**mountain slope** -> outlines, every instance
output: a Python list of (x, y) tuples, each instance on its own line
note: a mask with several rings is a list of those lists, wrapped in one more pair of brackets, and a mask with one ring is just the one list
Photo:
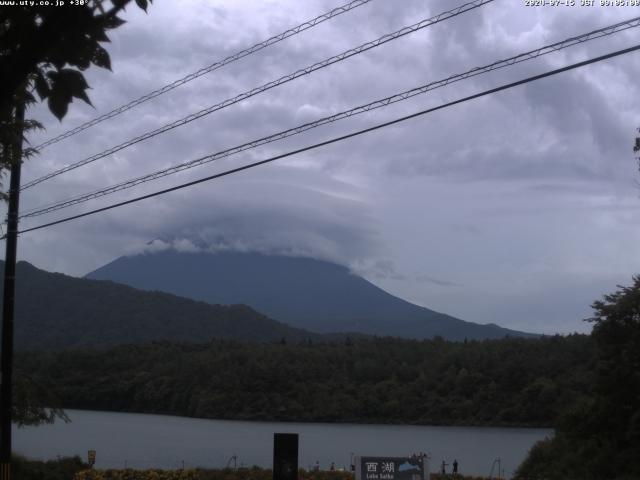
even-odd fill
[[(158, 340), (170, 340), (176, 342), (202, 342), (214, 338), (256, 341), (274, 341), (283, 338), (294, 341), (318, 336), (272, 320), (244, 305), (220, 306), (178, 297), (167, 293), (139, 291), (131, 287), (110, 282), (75, 278), (56, 273), (51, 273), (40, 270), (26, 262), (18, 262), (16, 280), (15, 340), (17, 349), (56, 349), (74, 347), (100, 347), (121, 344), (138, 344)], [(4, 268), (4, 262), (0, 261), (0, 267)], [(0, 277), (0, 288), (3, 282)]]
[(368, 334), (389, 335), (410, 338), (429, 338), (438, 335), (451, 340), (500, 338), (506, 335), (519, 336), (528, 335), (491, 324), (481, 325), (468, 322), (415, 305), (389, 294), (362, 278), (350, 273), (346, 267), (327, 262), (307, 258), (232, 252), (214, 254), (208, 253), (181, 253), (174, 250), (122, 257), (88, 274), (86, 278), (110, 280), (146, 290), (159, 290), (202, 301), (226, 304), (243, 303), (289, 325), (318, 332), (344, 332), (355, 331)]

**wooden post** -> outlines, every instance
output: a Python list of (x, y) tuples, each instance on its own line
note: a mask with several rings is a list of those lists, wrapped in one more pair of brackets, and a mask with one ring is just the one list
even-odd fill
[(12, 396), (14, 320), (15, 280), (19, 202), (23, 128), (25, 109), (24, 104), (20, 104), (16, 108), (14, 120), (18, 130), (18, 135), (11, 147), (11, 167), (6, 242), (6, 248), (3, 298), (0, 378), (0, 480), (11, 480), (12, 424)]

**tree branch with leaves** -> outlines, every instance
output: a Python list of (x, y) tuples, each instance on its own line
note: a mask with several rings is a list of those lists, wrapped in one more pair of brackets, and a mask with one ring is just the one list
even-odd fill
[[(110, 42), (107, 32), (122, 26), (125, 22), (118, 16), (132, 0), (86, 0), (80, 5), (70, 5), (64, 8), (43, 5), (4, 7), (0, 10), (0, 179), (9, 170), (37, 152), (32, 148), (16, 148), (16, 145), (28, 144), (27, 136), (32, 130), (44, 128), (35, 120), (21, 120), (25, 108), (39, 101), (46, 101), (50, 112), (61, 121), (68, 111), (70, 103), (76, 98), (92, 105), (86, 90), (90, 88), (83, 74), (91, 65), (112, 70), (110, 57), (103, 44)], [(20, 425), (52, 422), (56, 418), (67, 419), (63, 411), (55, 406), (56, 401), (51, 389), (43, 387), (42, 383), (17, 372), (12, 397), (12, 419)], [(136, 5), (146, 11), (148, 4), (151, 0), (135, 0)], [(5, 200), (9, 197), (7, 193), (0, 191), (0, 197)]]
[[(63, 8), (50, 6), (25, 6), (5, 7), (0, 12), (0, 127), (2, 131), (0, 135), (0, 172), (10, 166), (12, 162), (6, 147), (18, 135), (41, 126), (32, 120), (16, 126), (14, 119), (16, 106), (20, 104), (28, 105), (37, 101), (34, 92), (41, 101), (47, 101), (49, 110), (60, 120), (66, 115), (70, 104), (75, 97), (91, 105), (87, 91), (90, 87), (82, 73), (92, 65), (111, 70), (111, 59), (103, 44), (110, 42), (107, 32), (122, 26), (125, 22), (118, 16), (132, 0), (89, 0), (82, 4)], [(136, 4), (146, 11), (149, 0), (135, 0)], [(26, 150), (26, 154), (34, 154), (33, 150)]]

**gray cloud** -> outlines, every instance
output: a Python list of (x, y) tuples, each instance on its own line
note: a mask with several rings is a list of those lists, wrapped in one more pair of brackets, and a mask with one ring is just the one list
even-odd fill
[(376, 259), (372, 261), (366, 258), (358, 261), (352, 264), (352, 270), (358, 275), (379, 280), (385, 279), (405, 281), (407, 277), (397, 272), (396, 268), (392, 260), (388, 259)]
[[(395, 294), (431, 308), (472, 320), (543, 332), (584, 330), (589, 302), (627, 280), (638, 268), (640, 238), (637, 171), (631, 148), (640, 115), (637, 53), (612, 61), (488, 97), (228, 178), (20, 237), (20, 255), (40, 267), (78, 275), (90, 271), (120, 255), (141, 250), (152, 239), (177, 241), (180, 248), (209, 246), (311, 256), (343, 263)], [(42, 205), (229, 147), (404, 90), (624, 19), (630, 13), (624, 8), (531, 9), (516, 1), (494, 3), (282, 86), (24, 192), (22, 209)], [(112, 34), (113, 73), (90, 69), (88, 75), (95, 109), (76, 102), (61, 125), (41, 105), (28, 113), (44, 122), (48, 130), (31, 138), (34, 144), (337, 5), (330, 0), (301, 2), (190, 2), (188, 8), (173, 2), (154, 3), (147, 16), (136, 8), (127, 11), (128, 24)], [(391, 2), (379, 0), (197, 80), (113, 120), (44, 150), (41, 155), (25, 165), (23, 179), (29, 180), (363, 42), (453, 7), (451, 0)], [(530, 75), (632, 44), (634, 30), (437, 90), (423, 96), (190, 171), (43, 218), (47, 221), (149, 192), (366, 127)], [(36, 219), (23, 221), (25, 228), (41, 223)]]
[(419, 275), (415, 277), (415, 281), (419, 283), (432, 283), (439, 286), (452, 287), (462, 287), (463, 285), (459, 283), (453, 282), (432, 277), (428, 275)]

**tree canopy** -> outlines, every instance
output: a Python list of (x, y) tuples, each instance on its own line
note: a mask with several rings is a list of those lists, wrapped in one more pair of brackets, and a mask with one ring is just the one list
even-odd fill
[(537, 445), (519, 472), (524, 477), (539, 476), (550, 479), (623, 479), (640, 477), (640, 276), (635, 276), (631, 287), (620, 286), (619, 290), (593, 303), (594, 317), (590, 319), (594, 324), (592, 335), (597, 351), (597, 357), (593, 384), (588, 396), (563, 413), (558, 424), (556, 438)]
[[(50, 111), (60, 120), (66, 115), (70, 103), (76, 98), (91, 104), (87, 91), (89, 87), (83, 74), (91, 65), (111, 69), (110, 56), (102, 44), (110, 41), (107, 32), (126, 23), (118, 15), (132, 0), (87, 0), (75, 4), (58, 7), (35, 1), (35, 5), (4, 7), (0, 11), (0, 174), (18, 159), (11, 159), (9, 146), (13, 144), (27, 131), (41, 126), (36, 122), (28, 121), (17, 125), (14, 119), (16, 107), (36, 102), (35, 92), (41, 101), (46, 100)], [(149, 0), (134, 0), (138, 6), (146, 10)], [(35, 152), (26, 149), (26, 155)]]
[[(11, 166), (36, 152), (32, 148), (19, 149), (14, 148), (31, 129), (43, 127), (34, 120), (20, 120), (17, 110), (37, 101), (35, 94), (43, 101), (47, 99), (49, 110), (60, 120), (65, 116), (73, 99), (78, 98), (90, 104), (90, 100), (86, 92), (89, 87), (82, 72), (92, 65), (109, 69), (111, 65), (109, 54), (101, 44), (109, 41), (107, 32), (125, 23), (118, 15), (131, 0), (85, 0), (64, 6), (56, 6), (51, 2), (36, 2), (32, 5), (26, 5), (5, 6), (0, 11), (0, 178)], [(53, 421), (55, 417), (65, 417), (57, 408), (43, 409), (44, 404), (53, 405), (46, 391), (24, 376), (18, 376), (15, 382), (13, 418), (20, 424), (30, 424)], [(149, 0), (134, 0), (139, 7), (146, 10)], [(6, 193), (0, 191), (0, 198), (7, 198)]]
[(508, 338), (500, 340), (448, 342), (440, 338), (421, 341), (386, 338), (348, 338), (339, 342), (293, 341), (252, 344), (217, 340), (207, 344), (182, 344), (162, 342), (152, 344), (122, 346), (110, 349), (83, 349), (44, 353), (22, 353), (15, 361), (34, 378), (51, 383), (65, 408), (156, 413), (222, 419), (473, 425), (551, 426), (564, 405), (585, 394), (590, 384), (594, 355), (590, 337), (583, 335), (529, 339)]

